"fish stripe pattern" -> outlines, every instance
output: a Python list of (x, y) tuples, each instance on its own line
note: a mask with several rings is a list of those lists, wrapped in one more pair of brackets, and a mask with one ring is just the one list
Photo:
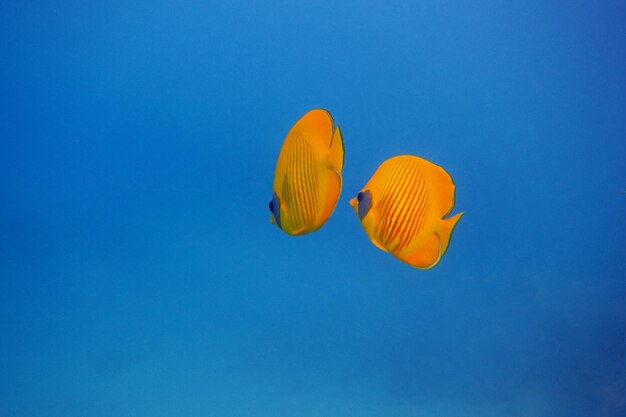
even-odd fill
[(318, 206), (317, 203), (318, 198), (314, 191), (317, 186), (317, 179), (315, 173), (315, 163), (311, 147), (307, 141), (299, 134), (294, 137), (288, 152), (290, 162), (288, 166), (288, 175), (294, 186), (291, 190), (290, 201), (294, 202), (291, 208), (294, 218), (294, 222), (297, 227), (304, 227), (312, 222)]
[[(417, 268), (429, 269), (437, 264), (447, 249), (452, 231), (463, 213), (445, 218), (454, 206), (454, 195), (455, 185), (450, 176), (443, 168), (417, 156), (409, 155), (402, 155), (385, 160), (359, 194), (350, 202), (373, 243), (381, 249), (391, 253), (399, 259)], [(363, 193), (367, 195), (367, 199), (362, 198)]]
[(298, 236), (316, 231), (327, 221), (333, 212), (341, 194), (342, 172), (344, 157), (343, 139), (339, 126), (335, 125), (331, 114), (323, 109), (314, 109), (305, 114), (289, 131), (280, 151), (276, 168), (273, 187), (277, 202), (271, 205), (270, 222), (289, 235)]

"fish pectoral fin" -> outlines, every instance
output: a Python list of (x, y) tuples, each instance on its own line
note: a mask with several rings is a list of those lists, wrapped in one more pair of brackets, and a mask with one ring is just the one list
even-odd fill
[(328, 160), (331, 165), (340, 175), (343, 169), (345, 152), (342, 134), (341, 130), (339, 126), (337, 126), (334, 131), (331, 142), (329, 147), (328, 156)]
[(290, 193), (288, 177), (286, 174), (283, 179), (282, 190), (281, 198), (284, 198), (289, 199)]
[(336, 169), (333, 168), (329, 170), (328, 169), (326, 185), (326, 194), (323, 208), (319, 216), (320, 225), (327, 221), (333, 212), (338, 202), (342, 187), (342, 177)]

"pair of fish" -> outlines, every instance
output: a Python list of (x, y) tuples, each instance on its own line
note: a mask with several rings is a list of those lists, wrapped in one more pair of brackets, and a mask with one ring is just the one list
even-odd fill
[[(455, 185), (450, 176), (443, 168), (417, 156), (404, 155), (385, 160), (362, 190), (350, 202), (370, 239), (374, 245), (416, 268), (427, 269), (434, 267), (447, 250), (452, 232), (463, 213), (447, 218), (454, 206)], [(271, 213), (270, 221), (289, 235), (300, 235), (316, 231), (329, 219), (338, 202), (342, 187), (342, 174), (345, 152), (341, 130), (327, 110), (316, 109), (307, 113), (292, 127), (285, 140), (278, 158), (274, 182), (274, 193), (269, 206)]]

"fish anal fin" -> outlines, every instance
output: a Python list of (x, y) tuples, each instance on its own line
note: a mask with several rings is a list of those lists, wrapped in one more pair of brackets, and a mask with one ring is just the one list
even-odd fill
[(457, 223), (464, 213), (460, 213), (450, 218), (441, 220), (438, 228), (429, 232), (427, 236), (420, 239), (418, 246), (417, 244), (418, 249), (407, 254), (400, 254), (398, 258), (407, 263), (419, 269), (430, 269), (437, 265), (443, 256), (447, 249), (449, 244), (451, 235)]
[(396, 255), (399, 259), (414, 267), (421, 269), (429, 269), (435, 266), (440, 261), (442, 254), (439, 236), (432, 231), (428, 236), (422, 239), (417, 250), (406, 254), (403, 253)]
[(445, 253), (448, 247), (452, 233), (456, 225), (462, 216), (463, 216), (464, 212), (462, 212), (447, 219), (443, 219), (440, 226), (438, 234), (439, 233), (442, 256), (444, 252)]
[(341, 130), (339, 126), (337, 126), (334, 131), (328, 152), (328, 160), (331, 166), (332, 167), (337, 170), (338, 173), (341, 173), (343, 169), (345, 151), (343, 142), (343, 138)]
[(333, 212), (338, 202), (342, 187), (342, 179), (340, 174), (334, 168), (328, 169), (326, 180), (326, 194), (324, 200), (324, 205), (319, 217), (318, 225), (321, 227), (328, 219)]

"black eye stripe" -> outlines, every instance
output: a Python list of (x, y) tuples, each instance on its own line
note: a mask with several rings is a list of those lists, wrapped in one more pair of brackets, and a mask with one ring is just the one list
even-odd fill
[(357, 196), (357, 200), (360, 202), (362, 201), (363, 197), (363, 192), (359, 192)]
[(358, 214), (361, 221), (367, 214), (372, 206), (372, 196), (370, 190), (365, 190), (367, 191), (359, 193), (358, 197), (359, 201), (358, 208)]
[(281, 205), (280, 200), (276, 194), (275, 192), (270, 203), (269, 204), (270, 209), (274, 217), (276, 224), (279, 228), (282, 228), (281, 223)]

